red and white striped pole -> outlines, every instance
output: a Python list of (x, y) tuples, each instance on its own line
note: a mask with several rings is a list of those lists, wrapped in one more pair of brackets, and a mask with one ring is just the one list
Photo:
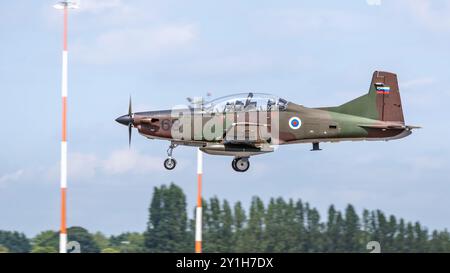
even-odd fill
[(198, 185), (197, 200), (196, 216), (195, 239), (195, 253), (201, 253), (202, 251), (202, 194), (201, 196), (202, 188), (202, 177), (203, 169), (202, 171), (203, 158), (203, 154), (202, 152), (199, 148), (197, 151), (197, 181)]
[(62, 66), (62, 86), (61, 90), (62, 98), (62, 130), (61, 153), (60, 178), (61, 198), (61, 216), (60, 229), (59, 252), (62, 253), (67, 253), (67, 233), (66, 222), (67, 216), (66, 212), (67, 188), (67, 105), (68, 83), (68, 50), (67, 43), (68, 21), (68, 8), (77, 8), (76, 4), (70, 1), (62, 1), (53, 6), (57, 9), (63, 10), (64, 14), (63, 41)]

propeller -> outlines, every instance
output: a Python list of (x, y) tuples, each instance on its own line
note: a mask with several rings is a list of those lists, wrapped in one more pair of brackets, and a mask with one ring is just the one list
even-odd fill
[(117, 122), (128, 127), (129, 145), (130, 147), (131, 145), (131, 140), (133, 123), (134, 123), (132, 108), (132, 103), (131, 96), (130, 96), (128, 112), (128, 114), (126, 115), (121, 116), (116, 119), (116, 123)]
[(132, 129), (133, 122), (132, 111), (132, 102), (131, 97), (130, 95), (129, 104), (128, 115), (129, 119), (128, 128), (129, 144), (129, 147), (131, 147), (131, 143)]

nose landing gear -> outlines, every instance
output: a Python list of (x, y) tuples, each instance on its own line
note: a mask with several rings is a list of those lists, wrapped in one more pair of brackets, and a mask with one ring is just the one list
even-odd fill
[(233, 159), (232, 163), (232, 167), (235, 171), (240, 172), (244, 172), (248, 170), (250, 166), (249, 158), (248, 157), (244, 157), (242, 158), (238, 157), (234, 159)]
[(164, 167), (168, 170), (173, 170), (176, 166), (177, 162), (176, 161), (172, 156), (173, 149), (177, 147), (179, 145), (172, 143), (171, 143), (167, 151), (168, 158), (164, 161)]
[(177, 163), (175, 159), (171, 158), (167, 158), (164, 162), (164, 167), (168, 170), (173, 170), (175, 168), (176, 164)]

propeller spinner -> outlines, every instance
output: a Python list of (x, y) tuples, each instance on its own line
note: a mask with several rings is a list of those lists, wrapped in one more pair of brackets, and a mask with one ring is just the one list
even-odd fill
[(129, 146), (131, 145), (131, 140), (132, 130), (134, 119), (133, 121), (132, 104), (131, 98), (130, 96), (128, 113), (129, 114), (121, 116), (116, 119), (116, 123), (117, 122), (123, 125), (128, 126)]

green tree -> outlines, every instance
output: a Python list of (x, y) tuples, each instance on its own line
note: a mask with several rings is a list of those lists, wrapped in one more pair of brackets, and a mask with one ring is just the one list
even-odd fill
[[(259, 197), (253, 197), (247, 215), (241, 203), (237, 202), (232, 206), (225, 200), (221, 201), (217, 196), (203, 201), (203, 252), (210, 252), (351, 252), (368, 251), (364, 248), (368, 242), (373, 240), (380, 241), (382, 252), (423, 252), (427, 251), (450, 252), (450, 234), (446, 231), (433, 231), (429, 237), (427, 229), (418, 223), (407, 223), (402, 219), (398, 220), (393, 214), (388, 217), (380, 210), (370, 211), (365, 209), (360, 218), (352, 205), (348, 205), (343, 213), (336, 210), (332, 204), (329, 208), (327, 220), (322, 222), (318, 210), (299, 200), (295, 204), (291, 198), (287, 203), (283, 198), (271, 199), (266, 206)], [(94, 237), (95, 242), (102, 246), (103, 252), (139, 252), (139, 246), (145, 246), (147, 250), (155, 252), (184, 252), (193, 250), (195, 218), (187, 220), (185, 197), (181, 189), (172, 184), (168, 187), (164, 186), (155, 189), (149, 210), (150, 214), (147, 229), (144, 235), (137, 233), (124, 233), (117, 236), (111, 236), (109, 242), (105, 245), (105, 238), (98, 233)], [(53, 242), (55, 234), (50, 233), (47, 237), (42, 235), (41, 240)]]
[(136, 232), (127, 232), (120, 234), (117, 236), (111, 236), (109, 240), (109, 246), (117, 250), (122, 253), (141, 253), (146, 252), (144, 235), (140, 233)]
[(345, 213), (345, 221), (343, 232), (344, 239), (345, 251), (350, 252), (360, 252), (363, 250), (363, 246), (360, 245), (360, 221), (358, 216), (353, 206), (349, 204), (346, 208)]
[(293, 251), (296, 252), (305, 252), (306, 250), (305, 240), (306, 240), (305, 218), (305, 215), (304, 206), (301, 200), (298, 200), (295, 205), (295, 211), (294, 222), (295, 222), (294, 226), (294, 230), (297, 236), (297, 240), (295, 241), (295, 245)]
[(370, 212), (366, 209), (363, 210), (362, 218), (362, 222), (361, 241), (363, 245), (366, 245), (370, 240), (371, 242), (371, 235), (370, 216)]
[(265, 226), (264, 224), (265, 229), (264, 231), (266, 244), (266, 248), (263, 252), (280, 252), (283, 247), (283, 242), (280, 242), (281, 238), (280, 234), (281, 230), (280, 230), (283, 224), (280, 220), (281, 216), (281, 208), (279, 208), (279, 204), (272, 198), (271, 198), (267, 207), (267, 211), (265, 217), (264, 216), (265, 222)]
[(446, 230), (439, 232), (435, 230), (435, 231), (432, 232), (431, 238), (429, 242), (429, 246), (428, 248), (429, 252), (434, 252), (432, 253), (441, 252), (450, 253), (450, 233)]
[(32, 240), (33, 245), (32, 250), (33, 253), (54, 253), (58, 252), (59, 242), (59, 240), (58, 233), (54, 231), (48, 230), (42, 232), (35, 236)]
[(337, 236), (339, 236), (337, 240), (335, 240), (337, 244), (336, 248), (336, 252), (344, 252), (348, 250), (346, 250), (345, 241), (341, 238), (344, 238), (344, 230), (345, 222), (344, 217), (343, 217), (341, 212), (338, 211), (337, 213), (336, 220), (336, 225), (339, 231), (338, 233), (339, 235)]
[(395, 236), (394, 243), (394, 252), (404, 252), (406, 249), (405, 250), (406, 231), (405, 223), (404, 219), (400, 219), (397, 228), (397, 232)]
[(264, 204), (259, 197), (253, 197), (251, 202), (247, 228), (245, 230), (244, 235), (242, 239), (238, 244), (238, 248), (243, 252), (253, 252), (262, 253), (266, 248), (265, 236), (264, 231), (264, 225), (265, 209)]
[[(82, 253), (100, 253), (100, 247), (95, 239), (96, 235), (98, 240), (99, 234), (95, 235), (91, 234), (84, 227), (74, 226), (67, 229), (68, 238), (68, 242), (73, 241), (77, 241), (80, 245), (80, 249)], [(48, 230), (42, 232), (37, 235), (32, 239), (33, 247), (31, 252), (36, 253), (55, 253), (59, 251), (59, 233), (55, 231)], [(68, 250), (69, 252), (72, 250)]]
[(233, 242), (233, 217), (231, 208), (227, 200), (224, 200), (221, 212), (221, 220), (222, 224), (221, 227), (221, 231), (222, 247), (220, 251), (223, 252), (231, 252), (234, 247)]
[(325, 235), (326, 236), (324, 244), (324, 250), (327, 252), (335, 252), (339, 251), (340, 239), (341, 237), (342, 239), (341, 228), (342, 227), (337, 224), (337, 219), (339, 212), (337, 212), (334, 206), (335, 205), (330, 205), (330, 206), (328, 210), (328, 220), (326, 224), (326, 228)]
[(266, 252), (291, 252), (295, 251), (296, 247), (297, 234), (295, 218), (296, 211), (292, 199), (287, 203), (281, 198), (271, 199), (267, 208), (265, 219), (265, 228)]
[(398, 231), (398, 227), (396, 217), (392, 215), (391, 215), (388, 222), (387, 223), (385, 240), (384, 245), (384, 252), (395, 252), (396, 247), (395, 242), (396, 235)]
[(189, 238), (188, 228), (187, 224), (188, 224), (186, 208), (186, 198), (182, 190), (178, 186), (171, 184), (168, 188), (164, 185), (159, 188), (155, 188), (149, 211), (150, 213), (147, 229), (144, 235), (146, 249), (152, 252), (183, 252), (192, 251), (191, 243), (186, 240)]
[(100, 249), (98, 245), (94, 239), (94, 236), (91, 234), (84, 228), (78, 226), (74, 226), (67, 229), (68, 239), (69, 243), (71, 241), (75, 241), (79, 243), (81, 248), (81, 252), (84, 253), (99, 253)]
[(209, 204), (206, 204), (204, 212), (205, 216), (204, 231), (204, 245), (203, 243), (204, 252), (228, 252), (232, 251), (234, 247), (233, 242), (234, 237), (233, 234), (233, 217), (230, 205), (229, 205), (228, 201), (224, 200), (222, 205), (218, 197), (214, 197), (210, 199)]
[(414, 226), (415, 240), (415, 244), (414, 242), (416, 252), (423, 252), (427, 250), (428, 238), (428, 233), (427, 229), (423, 228), (420, 224), (419, 222), (415, 222)]
[(232, 243), (233, 241), (233, 249), (230, 251), (238, 252), (242, 252), (243, 250), (239, 247), (242, 246), (238, 243), (243, 240), (244, 240), (246, 224), (246, 214), (242, 206), (241, 202), (236, 202), (234, 206), (234, 210), (233, 225), (234, 229)]
[(288, 202), (283, 202), (284, 210), (283, 209), (284, 215), (283, 214), (284, 222), (284, 226), (281, 232), (285, 233), (285, 236), (281, 239), (285, 241), (286, 250), (284, 251), (288, 252), (297, 252), (298, 243), (297, 243), (302, 235), (298, 231), (298, 226), (296, 215), (297, 214), (296, 205), (292, 199), (289, 199)]
[(10, 250), (6, 247), (2, 245), (0, 245), (0, 253), (8, 253), (9, 251)]
[(407, 224), (406, 231), (405, 250), (405, 252), (415, 252), (415, 236), (414, 229), (412, 223), (408, 222)]
[(14, 231), (13, 232), (9, 231), (0, 231), (0, 245), (8, 249), (8, 252), (15, 253), (26, 253), (30, 251), (31, 247), (29, 239), (22, 233), (21, 233)]
[(101, 250), (101, 253), (120, 253), (121, 251), (115, 248), (109, 247), (106, 248)]
[(221, 220), (220, 209), (221, 211), (220, 204), (220, 200), (216, 197), (212, 197), (209, 201), (204, 208), (203, 212), (205, 217), (204, 218), (205, 220), (203, 224), (203, 238), (204, 236), (203, 251), (206, 252), (220, 252), (222, 248), (221, 243), (220, 232)]
[(306, 225), (306, 235), (307, 233), (306, 240), (306, 250), (309, 252), (319, 252), (323, 251), (323, 241), (322, 232), (323, 226), (320, 220), (320, 215), (316, 208), (311, 208), (307, 202), (305, 206), (307, 224)]
[(109, 239), (104, 234), (100, 232), (97, 232), (93, 234), (93, 238), (96, 243), (101, 250), (106, 249), (108, 246), (109, 248)]
[(47, 246), (33, 246), (31, 253), (58, 253), (58, 251), (55, 247)]

